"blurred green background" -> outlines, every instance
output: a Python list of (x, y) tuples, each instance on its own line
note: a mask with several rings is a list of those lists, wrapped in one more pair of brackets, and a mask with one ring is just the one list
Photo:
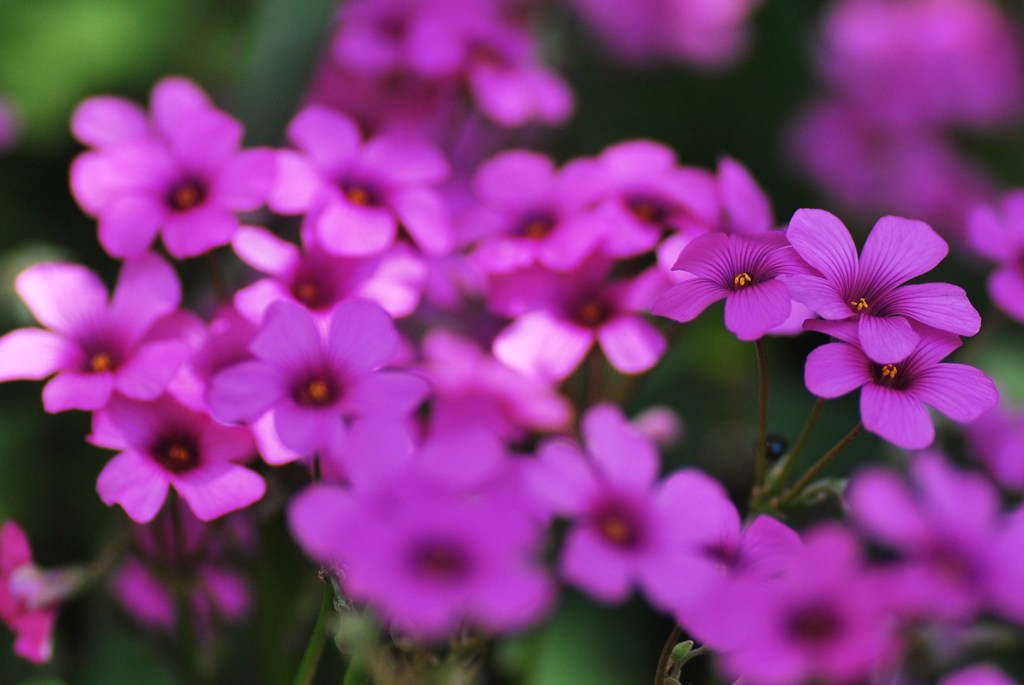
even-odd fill
[[(183, 74), (198, 80), (221, 106), (244, 119), (251, 142), (277, 144), (320, 45), (333, 7), (325, 0), (0, 0), (0, 90), (20, 111), (24, 129), (19, 146), (0, 157), (0, 331), (34, 323), (11, 290), (14, 274), (32, 262), (59, 257), (88, 264), (112, 280), (118, 267), (96, 244), (94, 223), (79, 212), (67, 189), (67, 167), (80, 148), (70, 137), (67, 121), (74, 104), (92, 94), (111, 92), (145, 103), (151, 84), (167, 74)], [(790, 172), (779, 136), (794, 114), (817, 90), (809, 59), (809, 44), (824, 0), (767, 0), (755, 18), (749, 58), (732, 71), (707, 74), (676, 66), (638, 72), (615, 65), (594, 51), (593, 43), (564, 11), (551, 11), (549, 31), (564, 63), (557, 66), (577, 90), (578, 113), (566, 128), (548, 132), (546, 147), (560, 158), (593, 153), (618, 140), (647, 136), (673, 145), (685, 163), (712, 166), (723, 153), (745, 162), (770, 195), (781, 223), (800, 207), (829, 205)], [(41, 565), (85, 562), (128, 522), (121, 511), (104, 508), (92, 486), (109, 454), (84, 444), (89, 422), (82, 412), (47, 417), (41, 410), (39, 383), (0, 384), (0, 519), (14, 518), (27, 529)], [(678, 407), (687, 424), (687, 438), (669, 457), (669, 465), (695, 464), (721, 477), (741, 500), (749, 486), (757, 401), (755, 353), (722, 330), (720, 309), (708, 313), (679, 337), (667, 360), (638, 386), (631, 411), (656, 401)], [(620, 607), (598, 607), (566, 592), (551, 623), (499, 650), (494, 660), (514, 678), (540, 685), (616, 685), (651, 681), (658, 652), (672, 625), (636, 601)], [(103, 587), (61, 611), (54, 663), (35, 669), (9, 655), (9, 632), (0, 628), (0, 685), (158, 685), (187, 682), (174, 667), (174, 640), (137, 629), (116, 607)], [(314, 570), (291, 545), (279, 515), (265, 524), (260, 561), (249, 570), (259, 599), (250, 623), (224, 632), (219, 684), (291, 683), (317, 609), (319, 589)], [(794, 438), (814, 400), (803, 388), (803, 358), (820, 341), (807, 336), (794, 340), (773, 339), (767, 343), (772, 383), (771, 431)], [(982, 350), (965, 352), (1024, 400), (1020, 327), (1004, 325)], [(1024, 148), (1019, 141), (967, 141), (1008, 187), (1024, 183)], [(858, 420), (855, 397), (830, 403), (804, 457), (819, 455)], [(844, 473), (860, 461), (892, 457), (882, 441), (866, 434), (837, 462), (834, 473)], [(965, 287), (984, 313), (983, 274), (976, 265), (951, 264), (940, 275)], [(317, 682), (340, 684), (343, 658), (331, 652)]]

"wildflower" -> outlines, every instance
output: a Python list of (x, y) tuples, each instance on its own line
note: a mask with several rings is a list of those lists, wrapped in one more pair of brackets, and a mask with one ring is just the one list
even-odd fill
[(973, 208), (968, 220), (968, 237), (971, 247), (984, 256), (997, 262), (1000, 266), (987, 278), (988, 291), (994, 303), (1011, 317), (1019, 321), (1024, 321), (1024, 192), (1018, 191), (1006, 194), (1001, 200), (998, 208), (984, 205)]
[(908, 449), (921, 449), (931, 444), (934, 438), (934, 427), (925, 405), (930, 405), (951, 419), (961, 422), (972, 421), (997, 403), (998, 392), (993, 382), (977, 368), (961, 364), (942, 363), (943, 359), (960, 346), (959, 336), (920, 326), (915, 327), (916, 344), (903, 358), (896, 355), (883, 357), (885, 364), (870, 359), (860, 344), (859, 327), (853, 322), (808, 322), (808, 327), (828, 333), (841, 340), (818, 347), (809, 354), (805, 367), (805, 382), (811, 393), (824, 398), (835, 398), (861, 388), (860, 404), (861, 418), (865, 428), (898, 446)]
[(263, 203), (274, 174), (273, 152), (262, 149), (240, 151), (242, 124), (214, 107), (197, 85), (183, 78), (166, 78), (155, 86), (151, 97), (151, 115), (148, 122), (138, 107), (117, 98), (106, 97), (84, 102), (73, 117), (72, 128), (81, 141), (97, 148), (77, 156), (71, 167), (71, 190), (84, 212), (99, 219), (99, 239), (106, 252), (117, 258), (132, 257), (148, 249), (159, 231), (169, 253), (177, 259), (193, 257), (229, 242), (239, 224), (236, 213), (256, 209)]
[(876, 223), (865, 244), (860, 259), (848, 230), (836, 217), (822, 210), (801, 209), (794, 214), (787, 235), (794, 249), (818, 274), (795, 275), (786, 280), (795, 298), (827, 320), (856, 319), (859, 342), (868, 357), (879, 363), (901, 361), (914, 349), (919, 337), (909, 322), (914, 321), (939, 330), (960, 335), (974, 335), (980, 328), (980, 317), (961, 288), (945, 283), (903, 285), (906, 281), (933, 269), (947, 254), (948, 246), (931, 228), (922, 222), (896, 217), (884, 217)]
[(136, 399), (157, 398), (191, 350), (187, 342), (158, 330), (158, 324), (177, 309), (181, 295), (180, 284), (172, 267), (151, 252), (125, 261), (111, 299), (99, 277), (83, 266), (56, 262), (33, 265), (17, 276), (16, 290), (36, 318), (47, 330), (29, 328), (15, 330), (0, 338), (0, 380), (23, 379), (37, 380), (56, 374), (42, 390), (45, 410), (52, 413), (73, 409), (96, 410), (106, 405), (114, 391)]
[(152, 401), (142, 402), (115, 397), (103, 411), (94, 414), (91, 443), (120, 452), (101, 470), (96, 487), (101, 498), (109, 507), (119, 503), (133, 521), (144, 524), (154, 519), (164, 504), (169, 487), (173, 487), (200, 521), (208, 521), (252, 504), (262, 498), (266, 488), (263, 478), (250, 469), (234, 462), (250, 458), (256, 450), (248, 430), (219, 424), (205, 414), (187, 407), (168, 394)]
[(755, 340), (785, 321), (793, 308), (789, 289), (780, 276), (797, 274), (803, 270), (802, 264), (782, 233), (770, 233), (754, 235), (727, 235), (723, 233), (712, 233), (697, 237), (684, 248), (673, 268), (687, 273), (691, 277), (672, 286), (653, 304), (652, 313), (683, 322), (691, 321), (714, 302), (725, 298), (725, 326), (741, 340)]

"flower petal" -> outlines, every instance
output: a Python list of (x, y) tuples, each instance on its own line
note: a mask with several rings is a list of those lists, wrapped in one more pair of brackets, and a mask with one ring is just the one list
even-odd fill
[(618, 316), (602, 326), (597, 332), (599, 344), (613, 367), (624, 374), (637, 374), (646, 371), (654, 366), (665, 352), (667, 342), (658, 329), (646, 320), (638, 316)]
[(266, 483), (260, 475), (249, 469), (239, 465), (223, 462), (194, 469), (184, 474), (173, 477), (172, 484), (198, 519), (205, 522), (246, 507), (261, 499), (265, 493)]
[(574, 324), (556, 319), (545, 311), (526, 313), (499, 333), (493, 344), (494, 355), (505, 364), (525, 374), (548, 379), (562, 379), (568, 376), (581, 362), (594, 341), (593, 333)]
[(581, 430), (588, 451), (597, 465), (614, 485), (620, 485), (646, 492), (656, 478), (660, 460), (658, 452), (652, 443), (629, 422), (620, 409), (610, 404), (600, 404), (587, 411), (582, 420)]
[(206, 400), (212, 413), (218, 420), (228, 423), (255, 421), (269, 409), (285, 398), (288, 393), (287, 379), (279, 368), (267, 363), (258, 361), (248, 361), (233, 365), (223, 370), (211, 379), (206, 395)]
[(145, 112), (142, 107), (126, 99), (112, 96), (95, 96), (89, 98), (76, 107), (71, 119), (71, 131), (76, 139), (90, 147), (104, 147), (149, 134), (149, 127)]
[(948, 417), (956, 421), (964, 422), (973, 420), (992, 407), (998, 402), (999, 394), (993, 381), (978, 369), (963, 364), (941, 363), (922, 370), (914, 379), (911, 390), (915, 397), (925, 403), (932, 406)]
[(923, 449), (934, 441), (934, 427), (927, 410), (922, 402), (910, 393), (869, 383), (862, 390), (860, 401), (861, 416), (865, 428), (897, 446), (907, 449)]
[(929, 283), (902, 286), (893, 291), (885, 300), (887, 312), (904, 316), (940, 330), (965, 336), (975, 335), (980, 330), (981, 318), (976, 309), (971, 305), (964, 290), (957, 286), (946, 283)]
[(26, 269), (17, 276), (15, 283), (16, 290), (36, 319), (46, 327), (58, 332), (74, 336), (84, 331), (91, 332), (94, 326), (103, 320), (107, 307), (107, 290), (96, 274), (82, 265), (51, 262), (37, 264)]
[(830, 399), (844, 395), (872, 381), (869, 361), (857, 347), (844, 343), (828, 343), (813, 350), (808, 356), (805, 367), (805, 383), (809, 391), (816, 396)]
[(287, 131), (287, 138), (309, 156), (318, 167), (328, 175), (334, 176), (347, 169), (359, 149), (361, 140), (359, 129), (354, 120), (334, 110), (314, 105), (303, 108), (289, 124)]
[(254, 226), (241, 226), (232, 238), (232, 247), (241, 260), (260, 272), (281, 278), (299, 263), (300, 254), (297, 246), (280, 238), (265, 228)]
[(12, 331), (0, 338), (0, 382), (17, 379), (40, 380), (62, 369), (69, 368), (82, 361), (82, 351), (67, 339), (48, 331), (35, 328), (25, 328)]
[(358, 300), (345, 300), (335, 306), (331, 313), (327, 342), (327, 352), (334, 366), (345, 371), (361, 374), (377, 369), (392, 360), (398, 348), (399, 337), (391, 317), (376, 303)]
[(653, 314), (667, 317), (679, 322), (688, 322), (694, 319), (713, 303), (726, 297), (731, 292), (718, 283), (704, 278), (695, 277), (674, 285), (659, 297), (650, 310)]
[(814, 209), (800, 209), (794, 214), (789, 225), (787, 236), (791, 244), (800, 256), (828, 280), (837, 286), (837, 290), (844, 291), (853, 284), (858, 268), (857, 250), (848, 230), (838, 218), (826, 211)]
[(94, 411), (105, 406), (110, 399), (114, 384), (113, 374), (109, 372), (89, 373), (67, 370), (59, 373), (45, 385), (42, 396), (44, 408), (48, 413), (57, 413), (71, 409)]
[(162, 258), (153, 253), (146, 253), (138, 257), (126, 260), (121, 270), (113, 294), (111, 306), (111, 317), (130, 345), (142, 337), (156, 320), (176, 310), (181, 300), (181, 284), (174, 269)]
[(325, 205), (316, 220), (315, 226), (317, 241), (330, 253), (345, 256), (367, 256), (381, 253), (394, 242), (397, 232), (397, 221), (390, 211), (382, 207), (360, 207), (339, 199)]
[(758, 339), (787, 319), (791, 311), (792, 305), (788, 288), (778, 278), (740, 288), (726, 297), (725, 310), (725, 326), (741, 340), (748, 341)]
[(132, 194), (118, 197), (105, 206), (99, 218), (98, 231), (98, 239), (104, 250), (117, 259), (138, 255), (146, 251), (154, 241), (160, 227), (168, 215), (168, 211), (159, 199), (150, 195)]
[(170, 213), (165, 220), (162, 233), (164, 244), (171, 255), (178, 259), (184, 259), (197, 256), (217, 247), (228, 244), (239, 225), (238, 219), (230, 211), (208, 204), (186, 212)]
[(898, 362), (907, 358), (914, 350), (919, 341), (919, 336), (913, 329), (907, 319), (901, 316), (871, 316), (863, 313), (859, 318), (857, 330), (860, 343), (866, 355), (875, 362), (884, 363)]
[(861, 257), (860, 282), (879, 291), (885, 291), (933, 269), (948, 253), (948, 245), (932, 228), (923, 222), (892, 216), (880, 218), (866, 240)]
[(114, 373), (115, 386), (119, 392), (128, 397), (144, 400), (154, 399), (162, 393), (183, 362), (191, 356), (192, 348), (187, 342), (176, 340), (170, 340), (143, 344), (137, 348), (131, 358)]
[(99, 496), (108, 507), (119, 503), (131, 519), (137, 523), (144, 524), (153, 520), (165, 501), (169, 484), (168, 476), (165, 471), (148, 457), (137, 452), (127, 451), (119, 454), (109, 461), (99, 475), (96, 485)]

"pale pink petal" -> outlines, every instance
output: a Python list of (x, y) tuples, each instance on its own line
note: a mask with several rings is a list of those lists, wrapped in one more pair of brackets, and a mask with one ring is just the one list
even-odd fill
[(725, 310), (725, 326), (741, 340), (748, 341), (760, 338), (773, 328), (784, 322), (789, 315), (792, 306), (788, 288), (778, 278), (740, 288), (726, 297)]
[(922, 370), (914, 379), (910, 390), (918, 400), (934, 407), (943, 414), (956, 421), (964, 422), (973, 420), (992, 407), (998, 402), (999, 394), (993, 381), (978, 369), (963, 364), (941, 363)]
[(821, 273), (828, 280), (837, 285), (852, 285), (858, 266), (857, 250), (847, 229), (837, 217), (823, 210), (811, 209), (800, 209), (794, 214), (787, 231), (788, 239), (800, 256)]
[(900, 447), (907, 449), (923, 449), (934, 441), (934, 427), (928, 412), (923, 403), (909, 393), (868, 383), (862, 390), (860, 402), (861, 416), (865, 429)]
[(15, 280), (15, 287), (20, 297), (38, 321), (46, 327), (73, 337), (84, 329), (89, 331), (104, 318), (107, 307), (107, 290), (96, 274), (83, 266), (64, 263), (53, 262), (34, 265), (21, 272)]
[(162, 258), (153, 253), (145, 253), (137, 257), (127, 260), (122, 267), (113, 294), (111, 305), (111, 318), (130, 345), (142, 337), (155, 321), (176, 310), (181, 300), (181, 284), (174, 269)]
[(587, 450), (610, 484), (645, 491), (649, 488), (656, 478), (660, 462), (659, 455), (653, 443), (628, 422), (620, 409), (610, 404), (599, 404), (588, 410), (582, 419), (581, 430)]
[(275, 302), (282, 300), (295, 301), (291, 291), (281, 282), (271, 278), (265, 278), (235, 292), (234, 304), (239, 313), (251, 322), (258, 324), (262, 322), (267, 309)]
[(162, 232), (163, 241), (169, 253), (178, 260), (197, 256), (219, 246), (228, 244), (239, 225), (238, 219), (230, 212), (212, 205), (207, 204), (186, 212), (170, 213), (165, 220)]
[(618, 316), (602, 326), (597, 332), (597, 340), (612, 366), (622, 373), (631, 374), (641, 373), (654, 366), (665, 352), (667, 343), (663, 335), (650, 323), (640, 316)]
[(363, 373), (376, 369), (392, 360), (398, 348), (399, 337), (391, 317), (376, 303), (358, 300), (345, 300), (335, 306), (331, 313), (327, 342), (327, 352), (336, 367), (350, 372)]
[(288, 380), (279, 368), (257, 360), (240, 363), (226, 368), (211, 379), (206, 395), (206, 399), (212, 413), (218, 420), (228, 423), (256, 421), (269, 409), (289, 395)]
[(47, 662), (52, 658), (53, 644), (53, 633), (56, 611), (50, 610), (30, 613), (17, 619), (15, 627), (17, 635), (14, 645), (14, 653), (23, 658), (33, 663), (40, 664)]
[(249, 506), (262, 498), (266, 490), (266, 484), (263, 478), (252, 470), (239, 465), (222, 462), (198, 468), (180, 475), (172, 476), (172, 482), (175, 489), (187, 503), (195, 516), (202, 521), (209, 521), (229, 513)]
[(329, 175), (334, 176), (347, 169), (359, 149), (361, 141), (360, 133), (355, 121), (341, 113), (324, 107), (313, 105), (302, 109), (287, 127), (287, 138), (313, 160), (314, 164)]
[(241, 226), (232, 238), (232, 246), (237, 255), (251, 267), (263, 273), (282, 278), (296, 267), (300, 258), (299, 247), (280, 238), (267, 229), (255, 226)]
[(92, 373), (67, 370), (59, 373), (45, 385), (42, 396), (44, 408), (48, 413), (56, 413), (72, 409), (94, 411), (105, 406), (110, 399), (114, 384), (113, 374), (109, 372)]
[(162, 506), (166, 498), (169, 484), (168, 475), (162, 468), (148, 457), (136, 452), (129, 451), (118, 454), (108, 462), (99, 475), (96, 486), (99, 496), (108, 507), (119, 503), (131, 519), (137, 523), (144, 524), (153, 520)]
[(919, 340), (919, 336), (912, 328), (908, 320), (901, 316), (893, 316), (881, 317), (862, 314), (858, 322), (858, 338), (866, 356), (881, 364), (902, 361), (913, 351)]
[(397, 221), (390, 211), (381, 207), (362, 207), (351, 204), (343, 200), (336, 200), (326, 204), (316, 220), (315, 227), (318, 242), (324, 249), (333, 254), (345, 256), (367, 256), (381, 253), (394, 242), (397, 232)]
[(267, 205), (275, 212), (286, 215), (301, 214), (309, 211), (326, 183), (304, 156), (285, 150), (277, 153), (274, 180), (267, 197)]
[(138, 346), (132, 355), (114, 374), (115, 386), (120, 393), (128, 397), (143, 400), (154, 399), (162, 393), (183, 362), (188, 359), (192, 351), (191, 345), (183, 341), (172, 340), (148, 343)]
[(525, 374), (542, 378), (560, 380), (568, 376), (580, 363), (594, 342), (594, 333), (569, 322), (553, 318), (550, 314), (541, 311), (525, 314), (500, 332), (493, 342), (493, 354), (505, 364)]
[(251, 425), (251, 429), (259, 454), (268, 465), (275, 466), (290, 463), (299, 459), (302, 455), (288, 448), (282, 443), (274, 425), (274, 411), (269, 411), (264, 414)]
[(109, 96), (95, 96), (87, 99), (74, 110), (71, 120), (71, 131), (75, 138), (86, 145), (94, 147), (103, 147), (150, 134), (145, 111), (139, 105), (119, 97)]
[(441, 196), (435, 192), (423, 189), (401, 190), (391, 194), (390, 204), (401, 223), (420, 249), (427, 255), (442, 255), (451, 251), (454, 239), (451, 228), (446, 204)]
[(40, 380), (62, 369), (74, 367), (83, 361), (83, 353), (76, 345), (67, 339), (48, 331), (34, 328), (26, 328), (12, 331), (0, 338), (0, 382), (17, 379)]
[(249, 211), (254, 210), (264, 203), (273, 181), (276, 170), (276, 155), (271, 149), (251, 149), (232, 156), (218, 172), (214, 179), (210, 190), (211, 198), (217, 204), (233, 211)]
[(948, 245), (933, 229), (923, 222), (892, 216), (887, 216), (878, 220), (865, 242), (861, 257), (861, 279), (881, 291), (888, 290), (934, 268), (948, 253)]
[(817, 396), (830, 399), (844, 395), (872, 381), (870, 362), (859, 349), (852, 345), (841, 343), (829, 343), (813, 350), (808, 356), (805, 367), (805, 383), (809, 391)]
[(98, 229), (98, 239), (103, 248), (114, 258), (124, 258), (139, 255), (149, 248), (156, 236), (159, 228), (168, 216), (168, 211), (158, 198), (147, 195), (126, 195), (115, 199), (105, 206), (99, 218)]

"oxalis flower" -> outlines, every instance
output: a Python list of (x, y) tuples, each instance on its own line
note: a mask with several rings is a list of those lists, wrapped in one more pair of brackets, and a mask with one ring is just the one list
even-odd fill
[(869, 358), (880, 363), (898, 361), (908, 356), (918, 343), (918, 335), (910, 321), (916, 321), (941, 331), (968, 336), (976, 334), (980, 328), (980, 317), (961, 288), (945, 283), (902, 285), (907, 281), (933, 269), (948, 253), (948, 244), (925, 223), (893, 216), (884, 217), (875, 224), (859, 258), (851, 236), (839, 219), (824, 210), (802, 209), (795, 213), (786, 234), (795, 251), (819, 273), (792, 276), (786, 279), (795, 300), (804, 304), (826, 320), (857, 320), (860, 345)]
[(721, 233), (710, 233), (696, 238), (684, 248), (673, 269), (686, 272), (692, 277), (673, 286), (655, 302), (651, 312), (683, 323), (691, 321), (713, 303), (725, 298), (725, 326), (741, 340), (748, 341), (758, 339), (785, 321), (791, 312), (792, 302), (787, 285), (778, 277), (800, 273), (805, 269), (782, 233), (769, 233), (758, 235), (728, 235)]
[(804, 326), (827, 333), (840, 340), (814, 349), (808, 357), (805, 368), (805, 382), (811, 393), (824, 398), (836, 398), (861, 387), (860, 408), (864, 427), (895, 445), (908, 449), (923, 449), (934, 441), (934, 427), (925, 405), (929, 405), (957, 422), (972, 421), (997, 403), (998, 392), (993, 381), (975, 367), (940, 362), (961, 345), (960, 337), (922, 326), (915, 326), (916, 344), (906, 356), (890, 355), (880, 364), (867, 355), (859, 338), (859, 326), (853, 322), (832, 322), (810, 321)]

